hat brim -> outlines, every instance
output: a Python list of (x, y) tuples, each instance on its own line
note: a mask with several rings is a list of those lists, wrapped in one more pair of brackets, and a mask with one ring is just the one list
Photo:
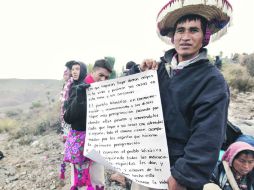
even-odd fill
[[(170, 38), (172, 38), (174, 34), (174, 28), (177, 21), (182, 17), (189, 14), (194, 14), (199, 15), (205, 18), (208, 22), (208, 26), (212, 35), (218, 32), (227, 25), (230, 21), (231, 14), (232, 12), (232, 8), (230, 4), (228, 4), (218, 3), (221, 1), (216, 0), (217, 3), (212, 2), (211, 4), (205, 4), (201, 3), (197, 4), (184, 4), (186, 1), (181, 5), (180, 4), (181, 1), (171, 1), (170, 5), (166, 6), (162, 7), (164, 8), (159, 12), (157, 19), (157, 32), (159, 36), (162, 40), (170, 43)], [(167, 31), (167, 33), (162, 35), (162, 31)], [(196, 3), (201, 2), (201, 1), (196, 0)]]

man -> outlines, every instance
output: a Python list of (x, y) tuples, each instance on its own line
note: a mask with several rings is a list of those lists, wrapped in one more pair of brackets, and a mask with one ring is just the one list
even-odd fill
[(105, 57), (105, 59), (101, 59), (96, 61), (94, 65), (91, 73), (87, 75), (86, 79), (85, 77), (85, 82), (89, 84), (95, 82), (97, 82), (107, 80), (110, 78), (110, 74), (112, 73), (113, 67), (114, 62), (113, 62)]
[(130, 61), (126, 63), (126, 68), (123, 72), (123, 76), (127, 76), (130, 69), (135, 65), (137, 64), (133, 61)]
[(220, 70), (221, 70), (222, 62), (219, 56), (216, 56), (215, 63), (214, 63), (216, 67)]
[[(223, 77), (218, 70), (209, 61), (207, 57), (207, 50), (204, 48), (209, 42), (210, 35), (217, 33), (217, 38), (221, 35), (220, 30), (229, 23), (231, 10), (231, 6), (228, 2), (223, 0), (205, 1), (195, 0), (191, 6), (190, 1), (184, 1), (172, 0), (165, 5), (159, 13), (157, 18), (158, 34), (161, 38), (174, 45), (175, 48), (166, 52), (159, 64), (152, 60), (146, 60), (140, 65), (132, 69), (130, 73), (135, 73), (152, 69), (157, 69), (160, 92), (170, 160), (171, 170), (171, 176), (168, 180), (168, 186), (170, 190), (189, 190), (193, 189), (197, 190), (202, 189), (204, 184), (207, 183), (216, 164), (221, 146), (224, 139), (229, 99), (229, 92), (228, 87)], [(132, 189), (149, 189), (133, 183)]]

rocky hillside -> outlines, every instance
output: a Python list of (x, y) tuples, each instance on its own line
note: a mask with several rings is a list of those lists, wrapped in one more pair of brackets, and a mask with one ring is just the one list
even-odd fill
[[(57, 130), (59, 126), (57, 120), (50, 119), (51, 123), (45, 127), (38, 125), (44, 129), (41, 133), (36, 133), (36, 135), (30, 136), (25, 133), (22, 135), (15, 138), (9, 133), (0, 133), (0, 151), (4, 153), (4, 158), (0, 160), (0, 189), (7, 190), (65, 190), (70, 190), (70, 169), (67, 165), (66, 177), (66, 181), (60, 181), (58, 177), (60, 166), (63, 156), (62, 154), (63, 150), (63, 143)], [(250, 93), (240, 93), (232, 92), (229, 114), (230, 120), (242, 129), (244, 133), (254, 135), (254, 92)], [(108, 180), (112, 171), (107, 170), (105, 174), (107, 183), (106, 190), (125, 190), (126, 188), (121, 186), (116, 182)], [(41, 111), (34, 109), (30, 110), (30, 116), (28, 117), (33, 119), (42, 117)], [(52, 117), (57, 117), (57, 115), (52, 115)], [(24, 121), (20, 121), (22, 125)]]

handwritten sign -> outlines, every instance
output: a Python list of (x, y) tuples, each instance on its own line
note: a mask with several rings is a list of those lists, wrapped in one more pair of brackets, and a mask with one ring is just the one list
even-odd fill
[(159, 89), (158, 85), (157, 72), (153, 70), (137, 74), (101, 82), (93, 83), (87, 91), (87, 122), (86, 141), (84, 155), (104, 165), (109, 168), (119, 172), (139, 184), (152, 188), (167, 189), (167, 180), (170, 175), (170, 168), (167, 144), (163, 119)]

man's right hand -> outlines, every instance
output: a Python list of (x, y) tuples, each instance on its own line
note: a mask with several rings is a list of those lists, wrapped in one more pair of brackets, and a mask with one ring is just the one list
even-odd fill
[(169, 176), (168, 183), (168, 189), (171, 190), (186, 190), (186, 187), (183, 186), (178, 183), (172, 175), (170, 178)]
[(158, 64), (155, 60), (151, 59), (145, 59), (140, 65), (140, 71), (144, 72), (142, 71), (153, 70), (157, 70), (158, 68)]

